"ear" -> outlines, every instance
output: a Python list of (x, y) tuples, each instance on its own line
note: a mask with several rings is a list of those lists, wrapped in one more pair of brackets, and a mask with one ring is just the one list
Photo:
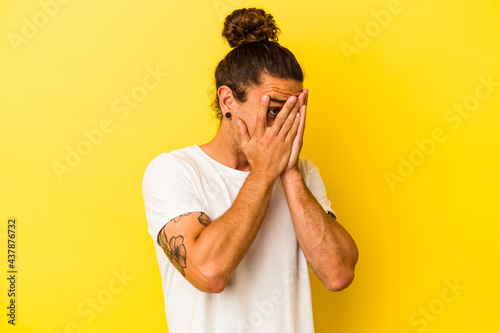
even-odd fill
[(234, 111), (235, 103), (236, 102), (234, 98), (232, 90), (227, 86), (224, 85), (220, 87), (219, 88), (217, 92), (219, 99), (219, 105), (221, 109), (223, 114)]

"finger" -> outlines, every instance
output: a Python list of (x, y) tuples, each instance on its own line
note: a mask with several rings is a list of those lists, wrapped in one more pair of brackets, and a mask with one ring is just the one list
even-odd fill
[(267, 125), (267, 113), (269, 106), (269, 102), (270, 100), (269, 95), (265, 94), (261, 99), (259, 106), (259, 109), (257, 113), (256, 122), (256, 135), (261, 136), (265, 133)]
[(287, 135), (285, 140), (289, 142), (294, 140), (298, 132), (301, 122), (301, 117), (300, 113), (297, 113), (292, 126)]
[(287, 118), (287, 119), (283, 125), (281, 130), (285, 132), (284, 135), (287, 135), (287, 132), (292, 128), (295, 123), (295, 116), (300, 117), (300, 111), (304, 104), (306, 97), (306, 90), (304, 90), (299, 94), (297, 102)]
[[(297, 100), (297, 101), (290, 112), (289, 112), (287, 117), (280, 130), (279, 131), (278, 135), (284, 137), (286, 137), (291, 128), (292, 128), (299, 111), (300, 107), (298, 99)], [(281, 110), (280, 113), (282, 112)]]
[(303, 90), (299, 95), (299, 105), (301, 106), (306, 104), (307, 94), (307, 90)]
[(298, 113), (300, 114), (303, 107), (307, 105), (308, 92), (307, 88), (306, 90), (305, 88), (299, 96), (299, 101), (300, 103)]
[[(298, 104), (297, 101), (297, 97), (295, 96), (290, 96), (282, 107), (271, 128), (275, 135), (278, 135), (283, 125), (292, 111), (293, 111), (296, 104)], [(293, 124), (293, 119), (292, 122)]]
[(305, 130), (306, 115), (307, 105), (303, 105), (301, 108), (300, 112), (300, 123), (298, 129), (297, 136), (302, 140)]
[(238, 131), (238, 135), (240, 140), (241, 148), (246, 147), (246, 146), (250, 140), (249, 133), (248, 135), (248, 130), (246, 125), (241, 119), (237, 119)]
[(301, 121), (299, 128), (299, 134), (302, 138), (305, 129), (305, 125), (307, 106), (309, 94), (309, 90), (308, 89), (304, 89), (303, 94), (304, 92), (304, 102), (301, 106), (299, 110)]

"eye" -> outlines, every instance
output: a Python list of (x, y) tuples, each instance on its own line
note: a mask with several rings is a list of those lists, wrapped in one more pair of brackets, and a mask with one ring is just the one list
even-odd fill
[(278, 108), (269, 108), (268, 110), (268, 114), (272, 116), (277, 116), (280, 111), (280, 109)]

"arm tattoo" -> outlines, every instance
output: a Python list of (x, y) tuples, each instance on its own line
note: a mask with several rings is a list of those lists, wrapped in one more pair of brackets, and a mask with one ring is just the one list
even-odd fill
[(185, 277), (186, 275), (184, 269), (186, 267), (187, 253), (186, 248), (184, 244), (184, 236), (180, 235), (176, 237), (172, 237), (167, 241), (168, 238), (165, 232), (164, 227), (159, 233), (157, 240), (166, 255), (171, 262), (178, 271)]
[(198, 217), (198, 221), (203, 225), (206, 227), (207, 226), (212, 222), (210, 218), (204, 213), (200, 213), (200, 216)]
[(327, 214), (335, 219), (336, 219), (336, 215), (332, 212), (331, 211), (327, 211)]
[[(158, 243), (162, 248), (167, 257), (178, 271), (185, 277), (185, 271), (187, 260), (187, 253), (186, 248), (184, 244), (184, 237), (181, 235), (175, 236), (168, 239), (165, 230), (165, 225), (158, 234), (157, 239)], [(205, 227), (209, 225), (213, 221), (204, 213), (202, 211), (198, 217), (198, 221)], [(187, 213), (178, 216), (171, 220), (175, 223), (179, 222), (183, 217), (191, 215), (191, 213)]]
[[(212, 222), (208, 216), (205, 213), (201, 212), (200, 211), (200, 216), (198, 216), (198, 220), (202, 225), (206, 227), (207, 226)], [(171, 220), (172, 221), (175, 223), (179, 222), (183, 217), (188, 216), (192, 214), (192, 212), (188, 213), (186, 213), (178, 216)]]
[(178, 216), (172, 219), (171, 221), (173, 221), (175, 223), (179, 222), (181, 219), (183, 217), (191, 215), (191, 211), (190, 213), (186, 213)]

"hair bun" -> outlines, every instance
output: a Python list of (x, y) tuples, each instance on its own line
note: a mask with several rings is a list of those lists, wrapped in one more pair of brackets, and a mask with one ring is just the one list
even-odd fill
[(280, 30), (277, 26), (272, 15), (270, 14), (266, 14), (263, 9), (251, 8), (242, 8), (234, 11), (226, 17), (223, 30), (222, 35), (229, 43), (230, 47), (235, 48), (245, 43), (256, 42), (265, 40), (274, 41), (278, 41), (278, 37)]

